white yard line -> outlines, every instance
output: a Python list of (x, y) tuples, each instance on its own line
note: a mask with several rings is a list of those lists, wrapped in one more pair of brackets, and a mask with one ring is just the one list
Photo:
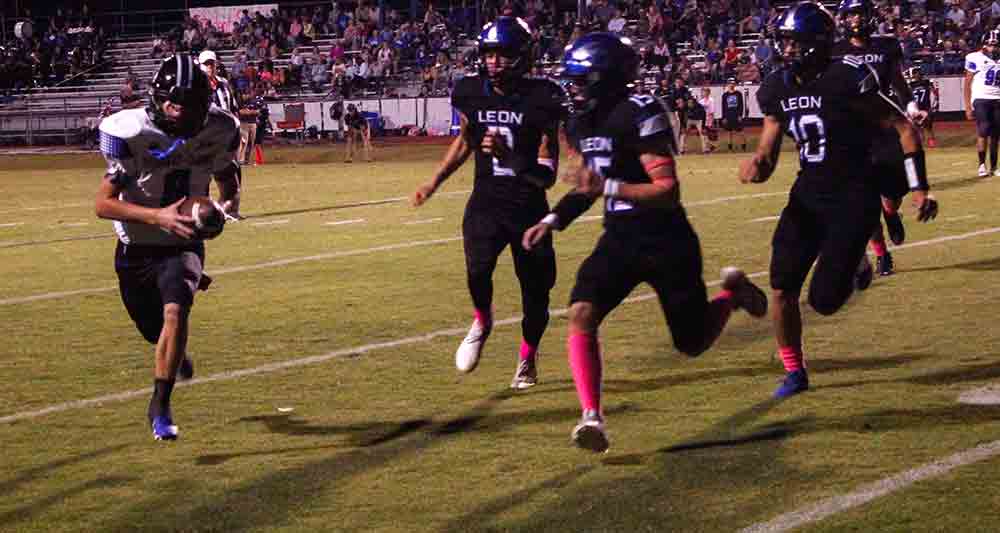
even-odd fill
[(361, 223), (365, 222), (365, 219), (351, 219), (347, 220), (335, 221), (324, 223), (324, 225), (329, 226), (336, 226), (341, 225)]
[(280, 225), (289, 223), (291, 219), (280, 219), (280, 220), (253, 222), (249, 225), (256, 226)]
[(780, 219), (780, 215), (774, 215), (776, 216), (771, 216), (763, 217), (752, 219), (749, 222), (753, 223), (769, 221), (774, 221)]
[(0, 214), (6, 214), (27, 211), (33, 211), (48, 210), (61, 209), (73, 207), (89, 206), (93, 206), (93, 202), (83, 202), (81, 203), (77, 203), (46, 206), (37, 206), (0, 210)]
[(868, 503), (876, 499), (904, 489), (918, 482), (946, 474), (957, 468), (990, 459), (1000, 454), (1000, 440), (977, 446), (946, 457), (859, 487), (855, 490), (845, 494), (828, 498), (819, 502), (779, 516), (767, 522), (758, 523), (742, 529), (740, 533), (772, 533), (788, 531), (823, 519), (833, 515)]
[[(425, 334), (377, 343), (367, 344), (338, 350), (319, 355), (303, 357), (249, 368), (218, 373), (184, 382), (178, 382), (176, 386), (181, 387), (221, 381), (227, 381), (248, 376), (275, 372), (281, 370), (320, 363), (339, 358), (356, 356), (373, 351), (388, 348), (393, 348), (432, 340), (438, 337), (449, 337), (462, 336), (467, 333), (467, 326), (440, 330)], [(85, 399), (56, 404), (36, 410), (23, 411), (0, 417), (0, 425), (28, 419), (33, 419), (59, 412), (123, 401), (150, 394), (151, 388), (144, 388)], [(520, 324), (522, 316), (516, 316), (493, 322), (496, 327)], [(656, 293), (647, 293), (628, 298), (623, 302), (630, 303), (645, 301), (656, 297)], [(550, 311), (551, 316), (564, 316), (569, 310), (565, 308)], [(767, 272), (756, 272), (748, 276), (753, 278), (765, 276)], [(705, 284), (710, 287), (721, 285), (721, 280)]]
[(85, 226), (89, 224), (89, 222), (76, 222), (72, 223), (66, 222), (68, 223), (63, 223), (53, 227), (80, 227)]
[(0, 227), (14, 227), (24, 225), (24, 222), (14, 222), (12, 223), (6, 223), (0, 224)]
[(437, 217), (435, 218), (409, 221), (402, 223), (405, 225), (413, 225), (426, 224), (438, 222), (444, 220), (443, 217)]

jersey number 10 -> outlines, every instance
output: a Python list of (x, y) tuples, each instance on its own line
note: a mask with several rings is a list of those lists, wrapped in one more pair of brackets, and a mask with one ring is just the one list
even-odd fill
[(787, 128), (799, 147), (800, 161), (811, 163), (823, 163), (825, 156), (826, 140), (824, 122), (817, 114), (808, 114), (792, 118)]

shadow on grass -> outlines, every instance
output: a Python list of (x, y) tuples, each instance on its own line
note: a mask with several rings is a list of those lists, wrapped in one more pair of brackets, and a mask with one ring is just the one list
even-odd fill
[(995, 271), (1000, 270), (1000, 256), (995, 258), (938, 266), (918, 268), (909, 268), (902, 272), (927, 272), (949, 270), (984, 271)]
[(28, 520), (54, 505), (64, 504), (66, 500), (87, 492), (107, 488), (113, 488), (139, 482), (141, 478), (125, 476), (108, 476), (90, 480), (72, 487), (61, 489), (38, 500), (26, 504), (7, 512), (0, 513), (0, 524), (10, 526), (18, 522), (23, 522)]
[[(759, 498), (740, 500), (729, 499), (727, 494), (759, 483), (763, 486), (783, 478), (794, 479), (802, 475), (781, 461), (781, 441), (797, 431), (790, 424), (778, 423), (755, 428), (754, 424), (782, 402), (769, 399), (729, 416), (691, 439), (643, 453), (599, 456), (579, 451), (580, 463), (593, 463), (594, 457), (606, 468), (628, 467), (632, 475), (620, 476), (619, 470), (599, 481), (588, 482), (582, 477), (594, 467), (584, 466), (536, 484), (532, 487), (488, 502), (451, 521), (443, 529), (450, 532), (483, 531), (561, 531), (578, 530), (601, 531), (633, 531), (646, 530), (669, 531), (700, 530), (713, 531), (721, 528), (701, 523), (692, 529), (693, 522), (718, 520), (724, 514), (744, 516), (748, 510), (740, 507), (744, 503), (754, 512), (769, 505)], [(558, 503), (537, 509), (527, 497), (546, 491), (549, 501), (556, 495)], [(530, 518), (522, 520), (504, 520), (500, 517), (521, 507), (530, 509)], [(705, 512), (706, 506), (727, 512)]]
[(932, 184), (933, 191), (941, 191), (957, 189), (973, 186), (979, 183), (983, 183), (986, 179), (975, 176), (969, 176), (971, 177), (945, 181), (934, 181)]
[(4, 496), (16, 490), (19, 486), (33, 481), (39, 478), (46, 477), (65, 467), (113, 454), (129, 446), (122, 444), (107, 447), (85, 453), (75, 456), (54, 461), (28, 469), (12, 479), (0, 482), (0, 496)]

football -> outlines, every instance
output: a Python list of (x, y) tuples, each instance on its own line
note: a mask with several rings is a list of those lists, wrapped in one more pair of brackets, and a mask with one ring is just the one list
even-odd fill
[(221, 234), (224, 228), (226, 218), (221, 207), (209, 197), (203, 196), (190, 196), (184, 200), (179, 207), (179, 213), (194, 218), (194, 226), (196, 231), (195, 238), (200, 239), (212, 239)]

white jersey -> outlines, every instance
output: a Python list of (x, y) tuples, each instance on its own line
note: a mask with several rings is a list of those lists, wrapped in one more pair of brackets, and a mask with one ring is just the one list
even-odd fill
[[(118, 199), (143, 206), (157, 208), (169, 205), (184, 197), (209, 194), (210, 181), (213, 175), (227, 168), (232, 162), (239, 143), (239, 123), (234, 116), (214, 106), (210, 109), (205, 126), (197, 135), (189, 139), (171, 137), (157, 127), (145, 109), (122, 110), (104, 119), (100, 126), (100, 148), (108, 163), (108, 171), (124, 188)], [(114, 228), (122, 243), (165, 246), (180, 245), (188, 242), (156, 226), (134, 221), (114, 221)]]
[(973, 101), (981, 99), (1000, 99), (1000, 64), (980, 51), (976, 51), (966, 55), (965, 66), (966, 71), (973, 74), (971, 97)]

